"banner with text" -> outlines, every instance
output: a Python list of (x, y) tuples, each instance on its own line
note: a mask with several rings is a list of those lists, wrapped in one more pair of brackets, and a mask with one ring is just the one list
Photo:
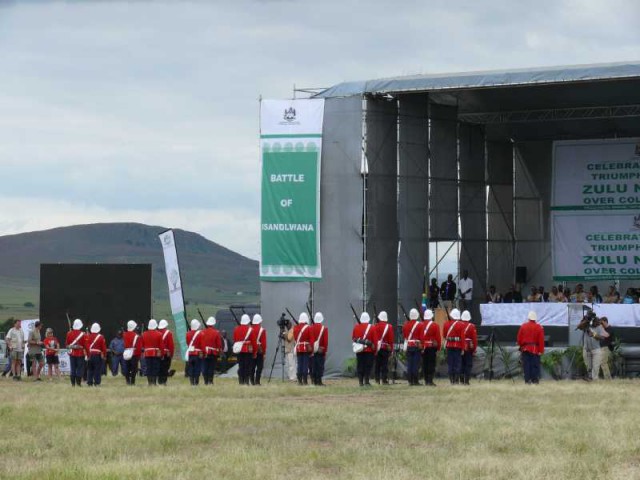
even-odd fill
[(605, 140), (565, 141), (554, 142), (552, 210), (551, 223), (554, 280), (564, 281), (634, 279), (640, 278), (640, 139), (607, 139)]
[(184, 299), (181, 282), (181, 278), (178, 261), (177, 250), (173, 230), (168, 230), (159, 234), (159, 238), (162, 245), (165, 263), (165, 267), (168, 284), (170, 304), (175, 326), (175, 332), (181, 352), (178, 358), (182, 358), (187, 350), (186, 339), (186, 317)]
[(262, 281), (312, 281), (321, 279), (320, 237), (320, 175), (324, 100), (306, 99), (302, 100), (262, 100), (261, 105), (261, 152), (262, 174), (261, 217), (261, 252), (260, 275)]

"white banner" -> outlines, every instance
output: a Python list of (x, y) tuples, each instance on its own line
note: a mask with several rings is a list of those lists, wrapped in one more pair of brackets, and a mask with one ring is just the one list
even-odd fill
[(162, 244), (168, 285), (170, 303), (175, 327), (175, 333), (182, 353), (181, 358), (187, 349), (186, 340), (186, 318), (184, 300), (181, 281), (181, 276), (179, 266), (174, 234), (172, 230), (168, 230), (158, 235)]
[[(559, 326), (568, 327), (570, 311), (582, 311), (582, 304), (552, 303), (519, 303), (501, 304), (481, 304), (480, 309), (483, 326), (518, 326), (527, 321), (528, 312), (532, 310), (538, 314), (538, 323), (544, 326)], [(585, 304), (584, 306), (592, 307), (598, 317), (606, 316), (613, 327), (635, 327), (640, 326), (640, 304), (625, 305), (621, 304)]]
[(265, 100), (261, 102), (261, 169), (262, 173), (261, 204), (261, 250), (260, 275), (262, 281), (307, 281), (318, 280), (322, 277), (320, 255), (320, 182), (324, 99), (303, 100)]

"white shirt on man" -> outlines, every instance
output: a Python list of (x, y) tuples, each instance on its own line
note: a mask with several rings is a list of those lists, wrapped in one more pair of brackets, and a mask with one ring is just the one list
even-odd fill
[[(471, 300), (473, 291), (473, 282), (471, 278), (467, 277), (466, 279), (462, 278), (458, 281), (458, 286), (461, 298), (464, 300)], [(465, 294), (466, 291), (469, 290), (469, 292)]]
[(8, 340), (10, 344), (12, 350), (17, 351), (15, 352), (20, 352), (24, 351), (24, 346), (25, 342), (24, 337), (24, 332), (22, 328), (18, 329), (12, 327), (6, 335), (5, 340)]

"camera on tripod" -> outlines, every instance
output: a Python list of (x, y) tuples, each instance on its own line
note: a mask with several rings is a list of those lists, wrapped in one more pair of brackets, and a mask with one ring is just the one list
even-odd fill
[(592, 309), (588, 309), (584, 315), (580, 323), (576, 328), (577, 329), (585, 332), (589, 329), (592, 329), (600, 326), (601, 322), (600, 318), (598, 318), (596, 314)]
[(284, 336), (291, 327), (291, 321), (287, 318), (286, 317), (285, 313), (282, 313), (280, 318), (278, 319), (277, 324), (280, 330), (279, 335), (283, 338), (285, 337)]

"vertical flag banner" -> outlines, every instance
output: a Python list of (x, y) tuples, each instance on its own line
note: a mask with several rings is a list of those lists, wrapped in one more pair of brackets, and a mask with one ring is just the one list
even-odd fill
[(321, 279), (320, 232), (320, 176), (324, 99), (305, 99), (301, 100), (262, 100), (261, 105), (261, 153), (262, 175), (261, 218), (261, 252), (260, 275), (262, 281), (312, 281)]
[(172, 230), (168, 230), (159, 234), (159, 238), (162, 245), (165, 263), (168, 285), (171, 309), (175, 326), (175, 332), (181, 352), (180, 357), (182, 358), (187, 350), (186, 339), (186, 320), (185, 307), (176, 247), (174, 235)]

